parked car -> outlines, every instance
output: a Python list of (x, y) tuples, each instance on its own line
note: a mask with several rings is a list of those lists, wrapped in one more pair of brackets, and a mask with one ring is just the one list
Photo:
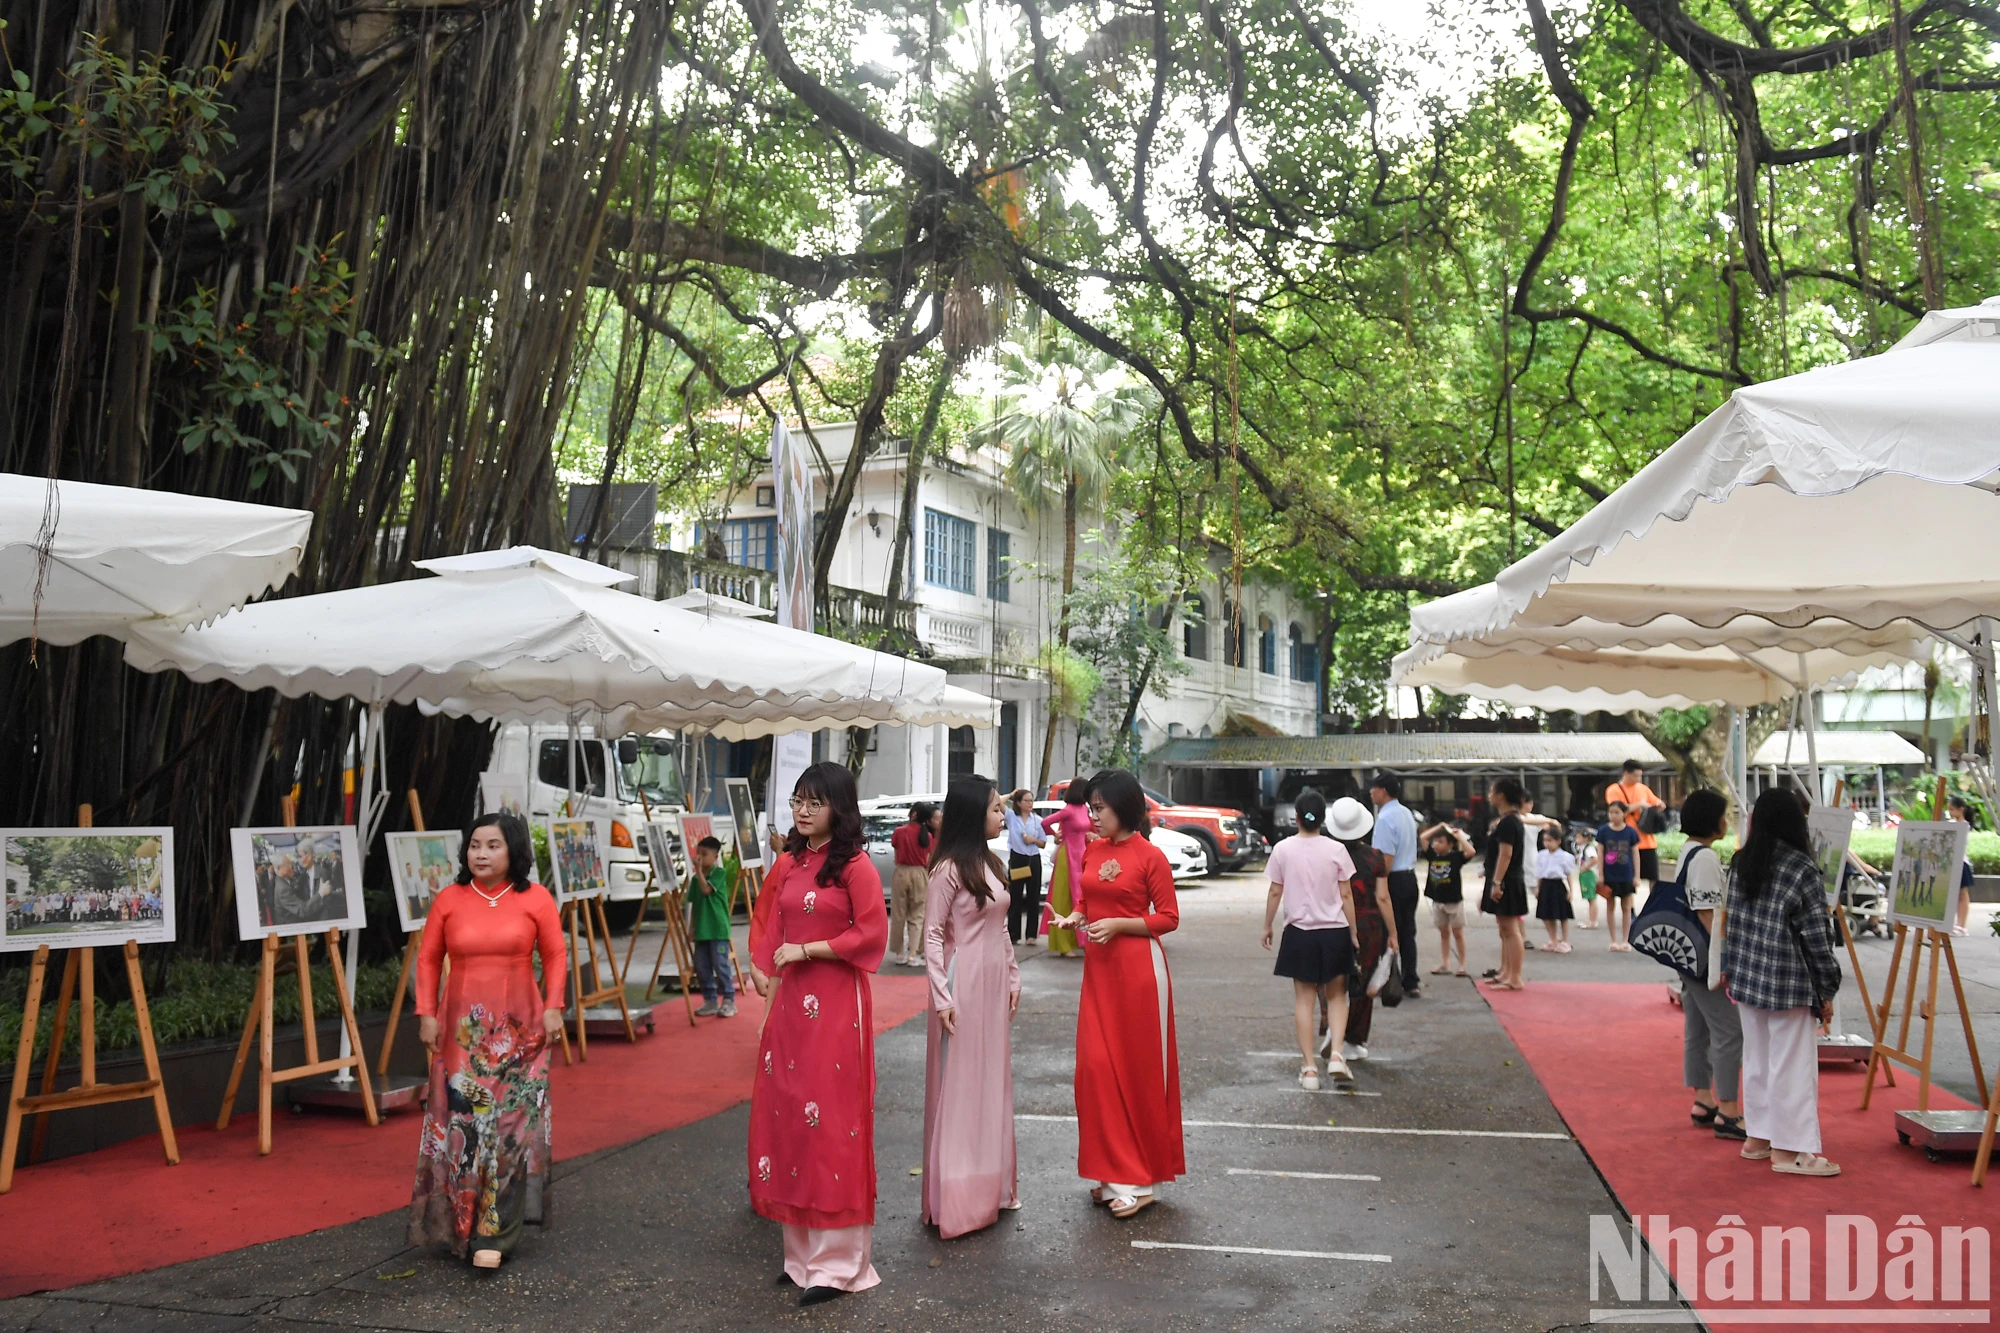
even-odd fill
[[(1247, 820), (1241, 811), (1229, 808), (1179, 804), (1149, 788), (1144, 790), (1148, 805), (1148, 814), (1156, 828), (1165, 828), (1191, 837), (1202, 847), (1207, 863), (1206, 874), (1213, 875), (1240, 869), (1268, 855), (1269, 843)], [(1068, 781), (1052, 784), (1046, 793), (1049, 799), (1059, 801)]]

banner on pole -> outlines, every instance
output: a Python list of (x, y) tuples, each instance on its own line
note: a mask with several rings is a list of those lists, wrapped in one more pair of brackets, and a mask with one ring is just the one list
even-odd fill
[(780, 418), (774, 422), (770, 451), (772, 460), (776, 507), (777, 553), (777, 622), (810, 633), (814, 627), (813, 586), (813, 520), (811, 482), (805, 450), (795, 447), (787, 424)]
[(813, 738), (810, 732), (794, 731), (774, 736), (767, 807), (770, 827), (775, 833), (788, 834), (793, 824), (789, 802), (798, 779), (812, 763)]

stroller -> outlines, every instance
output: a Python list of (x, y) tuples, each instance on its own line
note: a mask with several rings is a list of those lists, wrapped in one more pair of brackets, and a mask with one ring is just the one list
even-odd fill
[(1858, 938), (1870, 934), (1887, 939), (1891, 933), (1887, 913), (1887, 888), (1881, 880), (1861, 872), (1851, 862), (1844, 866), (1840, 892), (1840, 902), (1846, 911), (1851, 932)]

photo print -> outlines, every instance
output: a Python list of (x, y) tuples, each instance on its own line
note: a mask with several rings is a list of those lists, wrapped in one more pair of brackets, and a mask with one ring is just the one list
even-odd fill
[(547, 821), (548, 850), (558, 903), (602, 896), (609, 890), (602, 849), (609, 840), (609, 820), (600, 818), (558, 818)]
[(331, 928), (358, 929), (365, 923), (360, 856), (356, 831), (351, 825), (307, 827), (243, 828), (231, 830), (240, 938), (245, 940), (323, 932)]
[(1888, 914), (1891, 920), (1917, 929), (1949, 930), (1955, 918), (1962, 866), (1970, 830), (1967, 825), (1954, 821), (1904, 822), (1898, 828)]
[(0, 830), (0, 882), (5, 882), (4, 919), (0, 919), (0, 951), (120, 945), (129, 940), (146, 945), (174, 940), (173, 835), (171, 828), (69, 828)]
[(424, 927), (432, 901), (443, 888), (455, 882), (460, 869), (463, 834), (455, 830), (438, 832), (405, 831), (386, 834), (386, 842), (399, 917), (404, 933), (411, 933)]

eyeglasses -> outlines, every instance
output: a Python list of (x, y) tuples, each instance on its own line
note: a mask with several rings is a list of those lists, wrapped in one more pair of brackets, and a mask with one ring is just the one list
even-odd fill
[(827, 808), (827, 803), (823, 800), (816, 798), (803, 798), (795, 796), (789, 800), (790, 807), (794, 812), (803, 813), (817, 813), (823, 811)]

